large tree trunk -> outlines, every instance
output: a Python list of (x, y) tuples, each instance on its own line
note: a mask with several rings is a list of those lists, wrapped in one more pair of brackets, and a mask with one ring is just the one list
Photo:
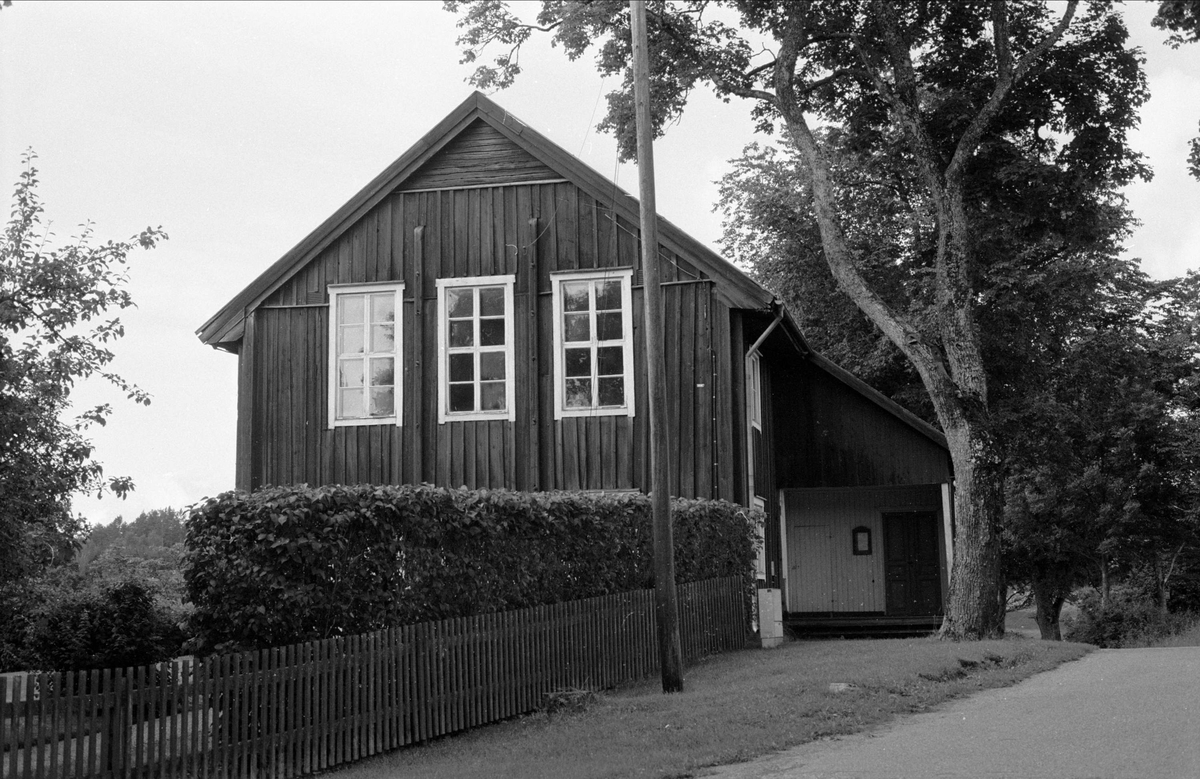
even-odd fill
[(780, 45), (774, 65), (774, 95), (754, 91), (742, 93), (772, 103), (784, 120), (785, 129), (805, 162), (823, 249), (830, 269), (839, 286), (912, 363), (929, 392), (949, 444), (955, 479), (955, 551), (943, 636), (964, 640), (1002, 636), (1004, 611), (999, 602), (1000, 572), (999, 534), (1002, 500), (999, 448), (990, 431), (986, 372), (975, 314), (979, 296), (972, 283), (973, 250), (965, 171), (992, 119), (1002, 111), (1010, 88), (1063, 36), (1078, 2), (1071, 0), (1053, 32), (1014, 61), (1008, 37), (1007, 4), (997, 1), (992, 8), (997, 78), (989, 99), (970, 119), (948, 160), (924, 122), (922, 90), (906, 29), (890, 0), (875, 0), (869, 5), (880, 30), (880, 56), (862, 52), (862, 61), (898, 128), (902, 129), (937, 216), (938, 247), (935, 265), (936, 298), (931, 313), (936, 314), (936, 332), (892, 307), (861, 274), (843, 230), (841, 210), (831, 176), (831, 161), (809, 126), (797, 94), (797, 67), (802, 49), (810, 42), (807, 28), (808, 4), (791, 4), (779, 36)]
[(956, 533), (946, 617), (941, 630), (943, 637), (969, 640), (1000, 637), (1003, 633), (1004, 610), (1001, 604), (1001, 560), (998, 528), (1002, 507), (1002, 486), (999, 465), (991, 438), (964, 423), (959, 427), (946, 430), (955, 476), (954, 508)]
[(1048, 567), (1035, 569), (1031, 582), (1036, 606), (1036, 619), (1042, 640), (1062, 641), (1060, 623), (1061, 611), (1070, 590), (1070, 579), (1060, 572)]

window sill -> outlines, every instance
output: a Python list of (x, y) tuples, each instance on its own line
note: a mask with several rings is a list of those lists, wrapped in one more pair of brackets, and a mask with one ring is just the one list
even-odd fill
[(389, 417), (379, 417), (347, 419), (337, 419), (332, 421), (330, 425), (330, 429), (341, 427), (368, 426), (393, 426), (397, 427), (401, 426), (398, 418), (394, 416)]
[(443, 424), (455, 422), (496, 421), (500, 421), (511, 422), (515, 421), (515, 414), (508, 412), (503, 412), (498, 414), (494, 413), (489, 414), (477, 413), (444, 413), (439, 416), (439, 424)]
[(569, 418), (588, 417), (625, 416), (633, 418), (635, 414), (633, 410), (627, 407), (611, 408), (581, 409), (557, 409), (555, 413), (555, 419)]

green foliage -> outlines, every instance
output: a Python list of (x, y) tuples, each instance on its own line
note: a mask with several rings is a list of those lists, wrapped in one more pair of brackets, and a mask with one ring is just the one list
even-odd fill
[(185, 511), (169, 508), (146, 511), (127, 524), (120, 516), (110, 524), (92, 527), (75, 560), (79, 571), (92, 586), (112, 584), (127, 578), (133, 578), (150, 586), (160, 606), (177, 613), (184, 598), (182, 564)]
[(82, 536), (82, 521), (71, 515), (69, 499), (74, 492), (111, 490), (121, 496), (133, 487), (128, 477), (106, 478), (84, 433), (91, 424), (103, 424), (111, 409), (105, 405), (83, 411), (73, 422), (63, 422), (75, 382), (97, 374), (138, 403), (149, 403), (148, 395), (107, 368), (114, 356), (108, 345), (125, 334), (119, 318), (108, 318), (109, 311), (134, 305), (125, 287), (127, 255), (137, 247), (148, 249), (167, 236), (159, 229), (149, 228), (130, 240), (93, 245), (90, 225), (64, 247), (51, 247), (52, 234), (42, 223), (43, 208), (35, 190), (38, 182), (33, 152), (25, 153), (25, 169), (16, 186), (13, 211), (0, 246), (0, 585), (69, 557)]
[[(108, 525), (92, 527), (83, 546), (72, 563), (56, 565), (6, 585), (0, 585), (0, 670), (51, 668), (64, 661), (62, 654), (70, 643), (69, 658), (87, 656), (83, 648), (102, 641), (97, 635), (96, 619), (107, 610), (120, 614), (129, 612), (125, 607), (112, 607), (110, 593), (134, 586), (149, 594), (153, 601), (153, 621), (161, 626), (160, 635), (173, 637), (165, 643), (177, 649), (181, 629), (191, 609), (183, 602), (184, 590), (181, 566), (184, 512), (170, 508), (145, 512), (129, 524), (118, 518)], [(114, 623), (113, 647), (149, 640), (144, 635), (122, 635), (120, 624)], [(61, 633), (63, 646), (56, 648), (54, 636)], [(125, 619), (136, 631), (137, 620)]]
[[(778, 277), (785, 264), (799, 257), (792, 285), (807, 324), (851, 329), (838, 355), (909, 401), (920, 398), (912, 378), (919, 375), (929, 402), (910, 403), (918, 412), (933, 413), (946, 432), (958, 484), (956, 559), (945, 631), (962, 638), (992, 635), (1003, 628), (997, 592), (1004, 448), (997, 402), (1031, 377), (1020, 372), (1027, 346), (1040, 347), (1054, 288), (1071, 282), (1081, 245), (1094, 236), (1109, 240), (1126, 228), (1117, 188), (1150, 173), (1127, 139), (1148, 96), (1138, 51), (1129, 45), (1123, 19), (1110, 2), (990, 2), (861, 0), (794, 2), (672, 0), (647, 6), (652, 123), (658, 133), (679, 117), (693, 88), (709, 88), (720, 98), (746, 98), (760, 131), (785, 135), (783, 184), (755, 181), (747, 199), (783, 194), (767, 215), (740, 220), (742, 203), (725, 200), (740, 245), (747, 233), (788, 229), (788, 241), (772, 241), (773, 256), (759, 267), (765, 278)], [(628, 6), (614, 2), (576, 3), (543, 2), (533, 24), (501, 1), (448, 5), (459, 16), (464, 61), (475, 61), (489, 45), (501, 47), (501, 57), (476, 69), (472, 82), (505, 87), (520, 70), (515, 52), (536, 31), (543, 31), (573, 59), (594, 49), (601, 74), (624, 76), (600, 127), (612, 130), (627, 157), (635, 150)], [(829, 295), (834, 284), (815, 280), (821, 258), (862, 317)], [(738, 172), (754, 178), (769, 160), (762, 156)], [(1037, 293), (1031, 312), (1017, 306), (1028, 293)], [(1016, 331), (988, 319), (1000, 311)], [(883, 344), (866, 319), (891, 341)]]
[(66, 670), (135, 666), (161, 661), (178, 655), (183, 642), (183, 633), (155, 603), (153, 593), (143, 584), (135, 580), (128, 580), (120, 584), (106, 588), (100, 593), (80, 592), (42, 613), (34, 623), (28, 639), (30, 649), (40, 659), (43, 669)]
[(23, 581), (19, 587), (11, 586), (0, 589), (0, 670), (68, 670), (140, 665), (179, 655), (184, 637), (181, 625), (183, 614), (177, 603), (173, 608), (158, 602), (154, 586), (129, 577), (109, 582), (90, 581), (70, 568), (60, 566)]
[[(229, 492), (195, 506), (188, 521), (184, 573), (198, 650), (268, 646), (368, 631), (406, 623), (526, 607), (652, 586), (650, 504), (645, 495), (449, 490), (426, 485), (390, 487), (348, 486), (269, 488), (251, 494)], [(678, 500), (673, 505), (677, 578), (682, 582), (731, 575), (751, 576), (759, 514), (725, 502)]]
[(1145, 591), (1135, 587), (1117, 587), (1112, 590), (1107, 603), (1103, 603), (1100, 593), (1093, 588), (1087, 588), (1078, 593), (1079, 615), (1071, 621), (1064, 633), (1064, 638), (1069, 641), (1092, 644), (1104, 648), (1116, 648), (1149, 645), (1167, 637), (1187, 631), (1196, 623), (1196, 613), (1164, 611)]
[[(1192, 43), (1200, 41), (1200, 4), (1192, 0), (1162, 0), (1157, 13), (1152, 23), (1155, 27), (1167, 30), (1171, 32), (1166, 43), (1173, 48), (1177, 48), (1185, 43)], [(1190, 151), (1188, 159), (1188, 169), (1192, 176), (1200, 180), (1200, 136), (1190, 140)]]
[(1072, 318), (1053, 359), (1047, 366), (1029, 368), (1033, 380), (1006, 413), (1008, 473), (1004, 540), (1010, 580), (1031, 582), (1037, 590), (1040, 578), (1064, 595), (1080, 584), (1099, 583), (1103, 577), (1121, 578), (1137, 571), (1161, 570), (1162, 589), (1182, 584), (1186, 593), (1195, 574), (1189, 563), (1200, 543), (1197, 509), (1200, 504), (1200, 385), (1200, 353), (1196, 348), (1195, 330), (1200, 311), (1196, 275), (1166, 282), (1151, 282), (1140, 272), (1110, 277), (1101, 294), (1092, 296), (1092, 308)]

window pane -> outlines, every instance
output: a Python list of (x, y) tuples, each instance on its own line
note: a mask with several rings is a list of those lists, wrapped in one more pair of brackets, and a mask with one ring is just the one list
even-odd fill
[(360, 325), (358, 326), (339, 326), (339, 339), (340, 337), (339, 350), (339, 354), (354, 354), (364, 352), (364, 327)]
[(505, 319), (480, 319), (480, 346), (491, 346), (504, 345), (505, 341)]
[(502, 316), (505, 314), (504, 305), (504, 287), (491, 287), (479, 289), (479, 310), (480, 316)]
[(339, 323), (362, 323), (364, 320), (364, 295), (342, 295), (337, 297)]
[(395, 294), (390, 292), (383, 294), (376, 294), (371, 296), (371, 303), (372, 309), (371, 322), (376, 323), (395, 322)]
[(597, 314), (597, 339), (601, 341), (614, 340), (619, 340), (623, 337), (622, 326), (622, 315), (620, 311)]
[(562, 287), (563, 311), (589, 311), (589, 282), (584, 282), (563, 282)]
[(360, 418), (364, 416), (363, 409), (363, 393), (362, 389), (343, 389), (341, 392), (341, 418)]
[(371, 348), (371, 352), (390, 352), (394, 351), (394, 325), (372, 325)]
[(390, 387), (386, 388), (378, 389), (371, 389), (371, 402), (370, 415), (378, 417), (386, 417), (394, 415), (394, 389)]
[(568, 408), (587, 408), (591, 406), (591, 379), (567, 379), (565, 386), (565, 406)]
[(502, 380), (505, 378), (505, 358), (506, 356), (504, 352), (497, 351), (495, 352), (486, 352), (480, 354), (480, 377), (481, 381)]
[(455, 412), (474, 411), (474, 384), (452, 384), (449, 388), (449, 410)]
[(394, 360), (390, 357), (385, 358), (373, 358), (371, 361), (371, 385), (375, 387), (390, 386), (394, 385)]
[(564, 357), (564, 374), (569, 377), (586, 376), (591, 376), (591, 354), (590, 349), (566, 349)]
[(599, 397), (598, 404), (601, 406), (621, 406), (625, 404), (624, 395), (624, 380), (620, 377), (609, 377), (607, 378), (599, 378), (598, 383)]
[(586, 312), (582, 314), (564, 314), (564, 340), (568, 342), (586, 341), (590, 340), (590, 335), (589, 316)]
[(473, 315), (474, 309), (473, 288), (447, 289), (446, 294), (448, 317), (454, 318), (469, 317)]
[(597, 349), (597, 353), (598, 375), (622, 375), (624, 370), (623, 357), (623, 348), (619, 347), (602, 347)]
[(597, 282), (596, 293), (596, 306), (597, 310), (619, 310), (621, 307), (621, 282), (617, 280)]
[(470, 347), (474, 345), (473, 321), (468, 320), (464, 321), (453, 321), (449, 323), (449, 347)]
[(449, 381), (454, 382), (469, 382), (474, 380), (474, 354), (466, 353), (468, 354), (453, 354), (449, 355)]
[(363, 384), (364, 370), (364, 361), (361, 359), (350, 359), (339, 361), (339, 387), (361, 387)]
[(486, 411), (504, 411), (506, 406), (505, 389), (505, 384), (502, 382), (484, 382), (480, 384), (481, 394), (481, 410)]

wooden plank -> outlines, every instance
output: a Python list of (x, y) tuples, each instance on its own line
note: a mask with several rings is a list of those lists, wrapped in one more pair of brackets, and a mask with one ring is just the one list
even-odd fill
[(414, 629), (414, 645), (415, 695), (417, 719), (417, 741), (426, 741), (431, 737), (433, 729), (432, 720), (432, 696), (430, 686), (429, 661), (430, 645), (429, 623), (422, 623)]
[(593, 268), (600, 267), (597, 231), (597, 214), (596, 201), (589, 195), (573, 186), (571, 188), (576, 194), (578, 249), (578, 263), (580, 268)]
[(42, 689), (43, 718), (40, 724), (44, 735), (44, 748), (43, 765), (50, 777), (59, 777), (59, 752), (58, 735), (61, 724), (59, 708), (62, 694), (62, 673), (54, 672), (45, 676), (47, 683)]
[[(481, 190), (467, 190), (456, 193), (464, 203), (465, 210), (465, 219), (458, 223), (456, 234), (463, 243), (459, 247), (460, 252), (465, 249), (467, 262), (467, 276), (483, 276), (481, 237), (482, 230), (481, 217)], [(460, 217), (456, 211), (456, 220)]]
[(212, 731), (211, 742), (213, 747), (211, 755), (210, 773), (225, 776), (230, 776), (231, 749), (230, 744), (230, 730), (233, 712), (230, 688), (231, 655), (223, 655), (213, 660), (210, 691), (212, 696)]
[(556, 178), (560, 175), (483, 121), (476, 121), (470, 125), (401, 184), (402, 189), (428, 189), (458, 186), (480, 186), (518, 181), (532, 181)]
[(735, 488), (737, 449), (734, 444), (735, 419), (737, 414), (732, 397), (732, 383), (733, 373), (730, 328), (730, 312), (724, 304), (713, 296), (710, 287), (710, 318), (712, 322), (711, 342), (714, 362), (713, 371), (716, 381), (716, 391), (714, 413), (717, 426), (717, 444), (714, 459), (718, 464), (717, 470), (716, 497), (733, 502), (738, 500)]
[(299, 774), (302, 756), (300, 735), (303, 727), (305, 714), (305, 701), (304, 690), (300, 677), (300, 654), (303, 650), (304, 644), (293, 644), (282, 648), (280, 660), (283, 671), (280, 702), (282, 731), (279, 742), (281, 746), (282, 777), (290, 777)]
[(678, 464), (674, 469), (678, 471), (678, 485), (673, 495), (691, 498), (696, 497), (695, 486), (696, 479), (695, 474), (697, 449), (704, 446), (704, 440), (695, 424), (694, 416), (696, 384), (695, 377), (695, 307), (696, 287), (691, 285), (676, 287), (675, 296), (677, 302), (675, 336), (676, 334), (678, 375), (675, 386), (675, 392), (669, 396), (668, 405), (673, 398), (677, 407), (671, 415), (675, 421), (679, 445), (677, 452)]
[(17, 683), (16, 677), (0, 676), (0, 707), (6, 707), (7, 702), (12, 698), (12, 707), (8, 717), (0, 716), (0, 773), (10, 777), (15, 777), (17, 773), (15, 765), (7, 765), (10, 755), (14, 758), (19, 751), (19, 740), (17, 736), (17, 722), (20, 716), (19, 699), (15, 689), (10, 693), (10, 680), (14, 687)]
[(580, 448), (578, 430), (580, 423), (580, 417), (564, 417), (556, 422), (556, 427), (558, 431), (557, 452), (557, 457), (562, 473), (558, 487), (562, 489), (571, 490), (581, 489), (580, 468), (579, 458)]
[(503, 228), (497, 224), (494, 202), (497, 198), (497, 190), (488, 188), (475, 191), (479, 211), (478, 230), (478, 235), (480, 258), (480, 275), (493, 275), (503, 272), (497, 268), (503, 268), (502, 255), (498, 253), (497, 249), (503, 250), (503, 243), (494, 240), (496, 230)]
[(711, 285), (697, 285), (695, 292), (695, 370), (693, 380), (696, 395), (694, 417), (698, 440), (702, 445), (697, 453), (695, 465), (695, 497), (709, 499), (717, 497), (716, 489), (717, 477), (717, 426), (715, 402), (717, 388), (714, 370), (711, 337), (712, 332)]
[(256, 429), (256, 385), (257, 373), (255, 364), (257, 343), (256, 312), (250, 312), (246, 315), (242, 342), (238, 356), (238, 379), (236, 448), (236, 467), (235, 484), (237, 489), (249, 491), (254, 488), (256, 476), (253, 445)]
[[(541, 316), (538, 292), (539, 269), (537, 244), (539, 221), (532, 216), (523, 222), (524, 233), (523, 237), (525, 272), (528, 280), (526, 345), (527, 359), (525, 388), (528, 396), (524, 397), (527, 423), (515, 432), (525, 443), (525, 456), (517, 455), (526, 466), (525, 482), (527, 489), (535, 491), (541, 489), (543, 417), (541, 407), (541, 333), (548, 326)], [(526, 210), (530, 207), (528, 201), (517, 200), (518, 214), (523, 216), (527, 211), (520, 210), (523, 205)]]
[(578, 189), (575, 185), (568, 183), (548, 185), (542, 189), (551, 191), (554, 199), (554, 206), (551, 212), (554, 216), (554, 243), (556, 254), (555, 270), (577, 269), (581, 267), (579, 258)]
[(605, 486), (602, 475), (603, 469), (603, 461), (612, 457), (612, 452), (605, 450), (602, 439), (601, 420), (611, 420), (612, 418), (585, 417), (583, 428), (586, 439), (583, 450), (586, 454), (586, 483), (588, 489), (601, 489)]
[[(462, 460), (463, 470), (462, 483), (474, 490), (478, 489), (485, 484), (484, 480), (487, 467), (487, 423), (478, 423), (478, 421), (472, 421), (463, 424)], [(480, 474), (480, 465), (484, 472)]]
[(367, 260), (366, 252), (367, 242), (366, 238), (367, 228), (366, 221), (369, 217), (369, 213), (349, 229), (344, 237), (339, 240), (349, 243), (351, 255), (351, 282), (360, 283), (368, 280), (366, 272)]
[(26, 736), (24, 740), (24, 749), (26, 757), (26, 769), (24, 775), (30, 779), (38, 779), (38, 771), (44, 750), (40, 747), (42, 723), (42, 700), (40, 695), (35, 696), (34, 692), (41, 689), (40, 674), (30, 673), (26, 677), (25, 716)]
[[(90, 730), (86, 707), (87, 698), (86, 679), (86, 672), (80, 671), (67, 674), (68, 686), (66, 692), (69, 702), (66, 724), (68, 733), (74, 735), (64, 742), (64, 765), (68, 777), (82, 777), (87, 773), (84, 767), (85, 743), (89, 736)], [(7, 690), (0, 686), (0, 701), (7, 701)], [(0, 770), (3, 770), (3, 744), (0, 742)], [(0, 731), (7, 730), (0, 724)]]

